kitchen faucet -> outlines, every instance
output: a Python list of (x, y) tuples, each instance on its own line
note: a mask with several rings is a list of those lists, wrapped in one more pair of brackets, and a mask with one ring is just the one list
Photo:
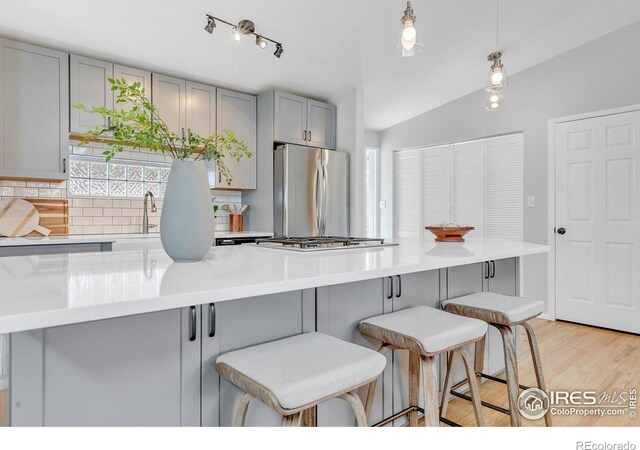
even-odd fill
[(150, 197), (151, 205), (151, 212), (156, 212), (157, 210), (154, 199), (154, 195), (151, 191), (147, 191), (144, 196), (143, 209), (143, 215), (142, 234), (149, 234), (149, 228), (154, 228), (158, 225), (150, 225), (148, 221), (148, 215), (147, 206), (148, 200)]

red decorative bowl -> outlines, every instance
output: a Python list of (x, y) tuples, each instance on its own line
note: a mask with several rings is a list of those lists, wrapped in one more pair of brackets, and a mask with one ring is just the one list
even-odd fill
[(475, 227), (441, 227), (427, 226), (426, 229), (433, 233), (436, 237), (435, 242), (465, 242), (463, 236), (469, 232), (475, 229)]

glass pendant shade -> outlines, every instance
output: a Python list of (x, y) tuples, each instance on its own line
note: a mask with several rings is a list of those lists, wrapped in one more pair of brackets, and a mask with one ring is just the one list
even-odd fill
[(508, 85), (508, 76), (506, 71), (499, 58), (492, 63), (487, 79), (486, 88), (487, 92), (503, 92), (507, 89)]
[(422, 44), (417, 42), (418, 32), (416, 25), (416, 18), (411, 7), (411, 2), (407, 2), (407, 8), (404, 15), (401, 20), (401, 26), (399, 39), (399, 43), (395, 47), (395, 52), (399, 55), (405, 57), (413, 56), (422, 52), (423, 48)]
[(502, 95), (498, 92), (489, 92), (486, 98), (485, 103), (485, 109), (488, 111), (500, 111), (502, 108), (504, 99)]

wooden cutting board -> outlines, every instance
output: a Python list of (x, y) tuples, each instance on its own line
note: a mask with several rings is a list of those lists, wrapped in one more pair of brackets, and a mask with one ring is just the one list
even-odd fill
[[(69, 231), (68, 227), (69, 223), (68, 200), (66, 199), (24, 199), (36, 207), (40, 215), (39, 225), (40, 225), (51, 230), (50, 236), (59, 236), (68, 235)], [(32, 232), (27, 236), (38, 236), (38, 232)]]
[(40, 216), (34, 205), (20, 198), (10, 198), (8, 199), (0, 200), (0, 236), (17, 237), (25, 236), (33, 231), (37, 231), (40, 235), (49, 236), (50, 230), (39, 225)]

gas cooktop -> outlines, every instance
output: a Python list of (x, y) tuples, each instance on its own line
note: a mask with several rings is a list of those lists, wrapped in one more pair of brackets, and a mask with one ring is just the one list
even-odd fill
[(398, 245), (395, 243), (385, 243), (384, 238), (372, 238), (342, 237), (331, 236), (327, 237), (303, 237), (275, 238), (257, 239), (255, 244), (260, 247), (278, 248), (280, 249), (298, 251), (311, 251), (330, 250), (378, 247)]

